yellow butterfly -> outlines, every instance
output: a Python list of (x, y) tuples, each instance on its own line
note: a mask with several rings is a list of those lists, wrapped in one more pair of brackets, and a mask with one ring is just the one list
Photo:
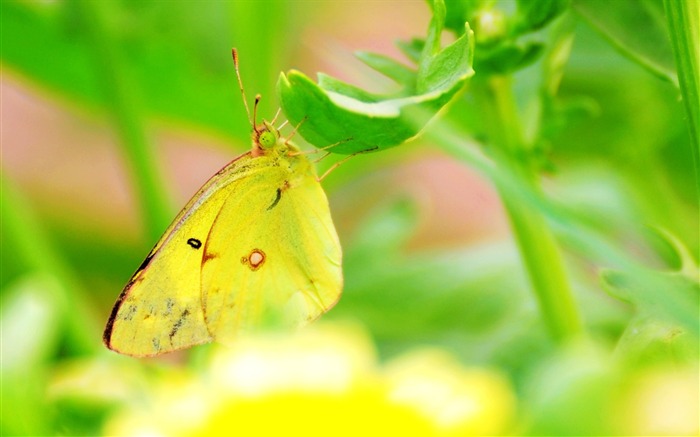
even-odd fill
[[(246, 330), (267, 320), (295, 324), (302, 324), (317, 318), (338, 302), (342, 289), (341, 248), (331, 217), (327, 200), (311, 162), (287, 139), (282, 138), (271, 121), (255, 125), (255, 109), (252, 124), (252, 150), (236, 158), (208, 181), (181, 211), (130, 280), (118, 298), (105, 328), (103, 339), (107, 347), (119, 353), (135, 356), (152, 356), (211, 341), (230, 343), (241, 330)], [(235, 48), (233, 56), (239, 83), (245, 101)]]

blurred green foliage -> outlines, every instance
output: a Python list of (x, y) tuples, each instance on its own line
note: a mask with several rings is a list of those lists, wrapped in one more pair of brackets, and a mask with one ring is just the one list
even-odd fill
[[(692, 369), (690, 383), (697, 403), (698, 335), (699, 169), (693, 114), (698, 114), (697, 90), (687, 85), (688, 67), (698, 63), (692, 52), (699, 17), (669, 28), (662, 1), (532, 0), (448, 0), (427, 2), (424, 17), (429, 29), (416, 28), (414, 39), (396, 43), (418, 70), (385, 56), (362, 51), (360, 60), (406, 87), (401, 95), (380, 96), (323, 75), (317, 85), (296, 70), (281, 78), (278, 98), (293, 123), (308, 115), (306, 140), (315, 147), (345, 139), (346, 132), (335, 132), (337, 119), (324, 119), (315, 93), (339, 92), (367, 103), (387, 102), (394, 109), (428, 101), (410, 116), (380, 120), (360, 104), (350, 108), (355, 122), (353, 137), (366, 139), (386, 130), (382, 149), (399, 145), (438, 113), (421, 143), (366, 155), (338, 168), (324, 185), (337, 210), (357, 209), (361, 219), (343, 235), (346, 288), (339, 304), (323, 319), (359, 321), (372, 335), (382, 359), (428, 344), (452, 351), (465, 365), (499, 369), (512, 382), (519, 407), (512, 433), (534, 435), (686, 432), (685, 422), (661, 429), (648, 426), (630, 398), (651, 373), (672, 380), (676, 369)], [(199, 347), (176, 363), (118, 357), (99, 346), (100, 330), (113, 298), (172, 216), (171, 189), (163, 182), (160, 153), (152, 139), (155, 122), (164, 120), (245, 143), (250, 133), (230, 62), (230, 48), (238, 47), (246, 88), (262, 93), (261, 113), (274, 114), (277, 78), (304, 49), (291, 37), (325, 17), (312, 14), (313, 2), (252, 2), (64, 1), (48, 2), (10, 0), (2, 1), (2, 68), (32, 85), (110, 120), (119, 136), (147, 232), (137, 248), (119, 239), (80, 233), (80, 216), (71, 230), (52, 219), (3, 162), (2, 197), (2, 419), (2, 435), (97, 435), (116, 409), (146, 398), (170, 365), (202, 371), (209, 348)], [(376, 188), (372, 173), (408, 162), (417, 152), (443, 153), (481, 173), (495, 185), (511, 224), (513, 237), (445, 247), (411, 246), (421, 219), (419, 204), (411, 195), (384, 195), (378, 202), (368, 202)], [(59, 385), (76, 373), (86, 378), (63, 390)], [(446, 196), (462, 197), (467, 188), (456, 186)], [(365, 150), (348, 146), (344, 154)]]

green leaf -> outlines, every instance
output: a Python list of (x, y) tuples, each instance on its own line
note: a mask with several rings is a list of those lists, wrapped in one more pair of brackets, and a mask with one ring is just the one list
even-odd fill
[(56, 298), (58, 285), (53, 279), (36, 275), (11, 284), (4, 292), (0, 317), (2, 328), (3, 359), (2, 366), (2, 372), (23, 372), (29, 367), (40, 366), (50, 356), (55, 352), (60, 332), (60, 322), (59, 305)]
[(521, 45), (509, 42), (505, 42), (492, 49), (485, 49), (480, 52), (475, 61), (475, 69), (481, 74), (507, 74), (521, 69), (535, 62), (543, 52), (544, 47), (541, 43), (531, 42)]
[(357, 52), (356, 56), (370, 67), (395, 81), (400, 84), (407, 84), (411, 83), (416, 73), (415, 69), (413, 69), (393, 59), (386, 56), (369, 52)]
[(677, 325), (657, 318), (648, 314), (641, 313), (631, 320), (619, 340), (616, 347), (616, 354), (625, 361), (631, 364), (639, 364), (647, 366), (657, 363), (662, 364), (672, 362), (676, 364), (692, 364), (697, 363), (699, 353), (697, 340)]
[(46, 415), (45, 394), (45, 384), (50, 359), (56, 352), (61, 331), (60, 327), (61, 307), (56, 298), (58, 285), (54, 279), (44, 275), (36, 275), (27, 277), (10, 285), (4, 292), (0, 314), (1, 338), (3, 350), (1, 376), (3, 382), (2, 399), (4, 406), (2, 417), (3, 434), (12, 435), (48, 435), (50, 415)]
[(700, 3), (696, 0), (664, 0), (667, 18), (674, 50), (679, 82), (691, 138), (694, 145), (692, 149), (696, 172), (696, 195), (700, 193), (700, 175), (698, 171), (700, 167), (700, 76), (699, 72), (700, 66)]
[(675, 84), (677, 81), (672, 50), (661, 4), (658, 0), (574, 0), (573, 5), (574, 10), (585, 19), (604, 36), (622, 53), (654, 74)]
[[(67, 11), (57, 4), (44, 8), (35, 3), (30, 8), (29, 3), (9, 0), (2, 2), (1, 27), (3, 43), (2, 48), (2, 58), (3, 64), (28, 76), (35, 81), (73, 96), (78, 96), (91, 103), (101, 102), (102, 98), (96, 78), (91, 66), (88, 50), (76, 42), (78, 29), (73, 29), (71, 23), (66, 19)], [(42, 53), (49, 54), (60, 54), (60, 56), (41, 56)]]
[(433, 6), (434, 14), (430, 24), (419, 65), (417, 74), (416, 93), (426, 93), (456, 89), (460, 89), (468, 77), (473, 74), (472, 66), (473, 50), (469, 36), (472, 32), (465, 22), (466, 33), (455, 42), (441, 49), (441, 39), (446, 12), (443, 1), (435, 1)]
[(420, 59), (422, 50), (426, 40), (419, 38), (412, 38), (411, 40), (405, 41), (400, 40), (395, 43), (405, 56), (415, 63), (417, 64)]
[[(427, 122), (463, 88), (468, 78), (472, 75), (473, 34), (467, 25), (464, 35), (445, 48), (441, 48), (440, 40), (445, 18), (444, 3), (436, 1), (426, 40), (418, 56), (418, 67), (416, 71), (380, 55), (362, 53), (358, 56), (366, 63), (405, 86), (403, 90), (395, 95), (385, 96), (375, 95), (325, 75), (319, 75), (318, 85), (302, 73), (294, 70), (280, 76), (278, 83), (278, 90), (282, 107), (291, 124), (300, 125), (299, 132), (308, 142), (319, 148), (335, 144), (331, 151), (341, 154), (350, 154), (384, 149), (398, 145), (416, 136)], [(420, 43), (415, 40), (412, 44), (401, 46), (415, 56)]]
[(615, 404), (613, 394), (618, 392), (621, 384), (621, 375), (607, 355), (594, 343), (579, 342), (571, 344), (540, 360), (537, 367), (529, 371), (522, 388), (521, 402), (528, 407), (528, 420), (525, 429), (521, 430), (521, 435), (532, 436), (594, 435), (609, 435), (612, 415), (610, 412)]
[[(527, 301), (524, 285), (524, 275), (518, 265), (517, 254), (512, 245), (502, 242), (444, 251), (408, 251), (407, 246), (419, 222), (419, 211), (411, 199), (401, 198), (388, 205), (379, 206), (363, 220), (358, 232), (347, 245), (344, 260), (344, 269), (347, 280), (343, 298), (328, 316), (343, 318), (351, 317), (363, 321), (382, 342), (413, 342), (418, 337), (470, 338), (472, 344), (460, 343), (460, 349), (469, 348), (490, 354), (512, 339), (518, 331), (508, 327), (517, 318), (519, 327), (524, 323), (537, 324), (537, 314)], [(495, 342), (489, 337), (488, 346), (475, 342), (474, 333), (502, 329), (504, 334)], [(539, 334), (542, 328), (529, 330), (528, 335)]]
[(446, 12), (445, 27), (460, 35), (464, 32), (464, 23), (472, 20), (472, 18), (481, 8), (485, 7), (489, 0), (445, 0)]
[(664, 239), (675, 252), (680, 262), (678, 271), (668, 273), (656, 272), (644, 272), (640, 275), (633, 276), (622, 272), (609, 271), (603, 272), (603, 282), (610, 294), (623, 300), (631, 302), (637, 307), (637, 314), (628, 325), (617, 345), (617, 352), (628, 361), (648, 364), (654, 362), (659, 362), (696, 363), (700, 352), (697, 340), (700, 321), (697, 312), (700, 295), (700, 277), (698, 267), (690, 252), (676, 236), (663, 229), (658, 229), (658, 235)]
[(655, 319), (672, 323), (682, 328), (696, 338), (700, 335), (700, 321), (697, 310), (700, 304), (700, 284), (697, 277), (689, 277), (682, 273), (665, 273), (653, 271), (638, 271), (633, 273), (620, 271), (606, 270), (601, 275), (606, 290), (615, 297), (633, 303), (641, 315), (649, 316)]
[(517, 11), (512, 31), (517, 34), (539, 30), (545, 26), (569, 7), (571, 0), (517, 0)]
[[(232, 79), (231, 47), (239, 48), (242, 75), (247, 87), (262, 94), (261, 110), (272, 113), (276, 108), (272, 95), (274, 80), (285, 61), (281, 53), (287, 53), (286, 44), (293, 43), (287, 37), (298, 21), (293, 19), (295, 13), (288, 2), (277, 0), (266, 2), (264, 14), (256, 2), (194, 2), (179, 0), (164, 2), (96, 2), (106, 9), (107, 22), (105, 28), (116, 43), (123, 69), (130, 74), (132, 88), (130, 92), (136, 95), (146, 114), (168, 119), (182, 120), (242, 139), (249, 137), (249, 127), (237, 87)], [(3, 66), (28, 78), (33, 82), (91, 107), (104, 108), (109, 104), (101, 87), (92, 51), (95, 42), (80, 24), (75, 2), (30, 2), (14, 0), (3, 0), (0, 19), (3, 44), (1, 57)]]
[(4, 173), (0, 173), (0, 225), (3, 236), (7, 236), (9, 244), (16, 249), (12, 256), (23, 265), (23, 270), (50, 277), (55, 282), (41, 289), (45, 292), (56, 292), (51, 298), (52, 309), (60, 312), (64, 318), (67, 337), (70, 342), (71, 352), (89, 353), (98, 347), (91, 333), (99, 332), (100, 328), (89, 308), (92, 295), (85, 292), (73, 272), (54, 245), (43, 224), (33, 210), (28, 201), (16, 188)]

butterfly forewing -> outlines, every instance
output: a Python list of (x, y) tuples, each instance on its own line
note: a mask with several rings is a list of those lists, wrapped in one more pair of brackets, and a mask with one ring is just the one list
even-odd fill
[(188, 203), (126, 286), (115, 305), (104, 333), (104, 341), (109, 348), (121, 353), (136, 356), (149, 356), (184, 348), (211, 340), (204, 319), (201, 303), (201, 265), (205, 242), (214, 221), (225, 200), (231, 193), (231, 184), (246, 175), (247, 164), (251, 159), (249, 154), (244, 154), (215, 175)]

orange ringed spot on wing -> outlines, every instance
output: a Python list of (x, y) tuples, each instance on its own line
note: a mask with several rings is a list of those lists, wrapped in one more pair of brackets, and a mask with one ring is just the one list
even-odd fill
[(254, 271), (259, 269), (264, 263), (266, 259), (266, 255), (262, 250), (258, 249), (253, 249), (250, 254), (241, 258), (241, 262), (249, 267)]

